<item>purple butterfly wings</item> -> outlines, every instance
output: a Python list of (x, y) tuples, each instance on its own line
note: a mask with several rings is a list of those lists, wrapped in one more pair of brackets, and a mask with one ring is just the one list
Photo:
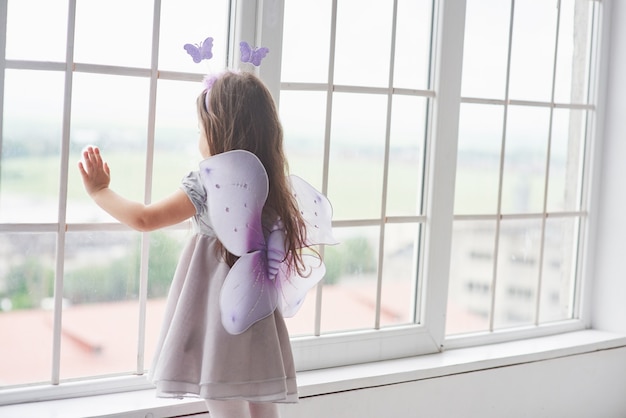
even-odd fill
[(260, 47), (258, 48), (250, 46), (246, 41), (240, 42), (241, 62), (244, 63), (250, 63), (256, 66), (260, 66), (262, 59), (269, 53), (269, 49), (266, 47)]
[(199, 44), (192, 44), (188, 43), (183, 46), (186, 51), (192, 58), (195, 63), (198, 63), (205, 59), (211, 59), (213, 55), (212, 51), (213, 43), (213, 37), (208, 37)]
[[(322, 279), (325, 273), (324, 263), (317, 257), (312, 255), (303, 256), (306, 270), (303, 277), (288, 271), (285, 261), (285, 234), (282, 222), (279, 218), (264, 235), (261, 215), (269, 189), (267, 174), (262, 164), (255, 155), (247, 151), (235, 150), (211, 157), (200, 164), (200, 173), (207, 192), (207, 203), (214, 231), (227, 250), (239, 257), (227, 276), (221, 290), (220, 305), (223, 326), (230, 334), (240, 334), (256, 322), (270, 315), (277, 307), (285, 317), (293, 316), (299, 309), (308, 291)], [(291, 175), (290, 184), (306, 223), (308, 239), (306, 245), (335, 244), (331, 228), (332, 207), (326, 198), (302, 179)]]
[(245, 254), (251, 251), (264, 249), (265, 241), (261, 221), (262, 210), (269, 191), (269, 184), (267, 175), (261, 163), (254, 154), (244, 151), (234, 151), (220, 154), (205, 160), (201, 163), (201, 175), (208, 194), (207, 203), (215, 232), (228, 251), (238, 256)]

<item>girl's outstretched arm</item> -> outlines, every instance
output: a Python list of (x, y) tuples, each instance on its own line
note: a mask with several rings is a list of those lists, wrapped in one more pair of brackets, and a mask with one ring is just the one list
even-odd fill
[(83, 160), (78, 165), (85, 188), (90, 197), (104, 210), (119, 221), (139, 231), (150, 231), (181, 222), (195, 215), (196, 211), (194, 206), (187, 196), (182, 190), (178, 190), (168, 197), (158, 202), (148, 205), (129, 200), (119, 195), (109, 188), (110, 180), (110, 170), (107, 163), (103, 161), (98, 147), (88, 147), (83, 152)]

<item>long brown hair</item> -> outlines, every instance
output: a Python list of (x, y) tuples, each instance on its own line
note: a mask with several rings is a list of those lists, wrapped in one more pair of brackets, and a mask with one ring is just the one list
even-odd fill
[[(287, 178), (288, 167), (283, 148), (283, 132), (274, 101), (269, 91), (260, 79), (250, 73), (226, 72), (215, 80), (209, 90), (202, 93), (197, 100), (198, 115), (207, 138), (210, 154), (214, 155), (233, 150), (241, 149), (254, 153), (265, 167), (269, 180), (269, 194), (263, 211), (272, 211), (283, 221), (286, 234), (286, 252), (290, 270), (294, 269), (299, 273), (304, 273), (304, 265), (300, 250), (306, 240), (306, 231), (304, 222), (291, 193)], [(226, 261), (232, 266), (237, 258), (222, 246), (221, 251)]]

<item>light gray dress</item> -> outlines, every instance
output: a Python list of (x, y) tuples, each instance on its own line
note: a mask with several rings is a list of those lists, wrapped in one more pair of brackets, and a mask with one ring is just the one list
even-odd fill
[(206, 203), (206, 192), (200, 180), (198, 172), (193, 172), (184, 178), (181, 186), (195, 206), (196, 214), (193, 219), (195, 234), (183, 250), (170, 288), (164, 320), (149, 378), (157, 386), (157, 397), (198, 397), (208, 399), (242, 399), (251, 401), (296, 402), (298, 398), (295, 371), (288, 333), (282, 316), (277, 310), (270, 316), (256, 323), (240, 335), (231, 335), (222, 327), (219, 303), (220, 290), (230, 267), (218, 255), (216, 245), (218, 241), (213, 231)]

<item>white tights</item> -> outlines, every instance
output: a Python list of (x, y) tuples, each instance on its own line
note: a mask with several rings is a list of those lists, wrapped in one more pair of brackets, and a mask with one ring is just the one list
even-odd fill
[(206, 400), (209, 412), (210, 418), (278, 418), (280, 417), (277, 405), (274, 403), (257, 403), (240, 400), (230, 400), (226, 401), (210, 400)]

